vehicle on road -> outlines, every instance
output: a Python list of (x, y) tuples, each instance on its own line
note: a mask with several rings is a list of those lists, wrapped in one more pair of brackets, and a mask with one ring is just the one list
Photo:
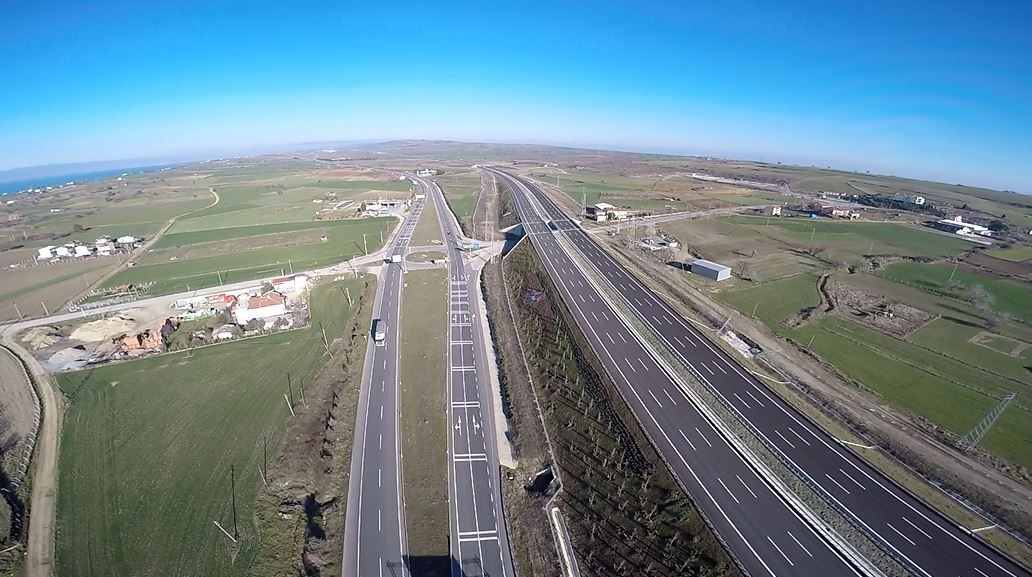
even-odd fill
[(374, 319), (372, 325), (372, 332), (376, 346), (384, 346), (386, 334), (384, 322), (380, 319)]
[(391, 256), (390, 261), (390, 262), (394, 263), (398, 263), (402, 262), (402, 256), (399, 254), (395, 254)]

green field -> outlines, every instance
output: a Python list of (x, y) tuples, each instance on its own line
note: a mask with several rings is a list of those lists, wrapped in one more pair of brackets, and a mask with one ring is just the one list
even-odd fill
[[(321, 326), (331, 341), (342, 335), (352, 316), (341, 287), (361, 291), (361, 278), (316, 287), (312, 299), (314, 327), (61, 375), (57, 379), (69, 401), (61, 443), (57, 531), (57, 570), (63, 577), (107, 575), (247, 576), (256, 550), (253, 504), (258, 487), (263, 435), (268, 435), (271, 454), (278, 445), (288, 413), (284, 396), (288, 372), (295, 383), (309, 381), (325, 362)], [(233, 532), (229, 467), (235, 466), (237, 511), (241, 545), (235, 550), (213, 521)]]
[(1009, 314), (1027, 323), (1032, 323), (1032, 287), (1026, 284), (996, 279), (959, 267), (954, 273), (954, 267), (947, 265), (929, 264), (910, 262), (896, 262), (878, 272), (880, 276), (930, 292), (965, 301), (970, 300), (966, 292), (970, 286), (980, 285), (993, 297), (995, 309)]
[(820, 303), (815, 276), (805, 274), (717, 294), (718, 298), (746, 314), (753, 314), (776, 333), (810, 349), (850, 378), (875, 392), (890, 403), (928, 418), (939, 425), (962, 436), (1008, 391), (1019, 391), (1019, 398), (1000, 420), (1001, 425), (983, 441), (982, 446), (1001, 457), (1025, 466), (1032, 466), (1032, 446), (1027, 441), (1032, 435), (1032, 419), (1027, 417), (1032, 408), (1032, 383), (1028, 368), (1032, 349), (1014, 358), (999, 351), (1013, 352), (1020, 342), (1003, 336), (989, 337), (985, 347), (967, 342), (983, 329), (946, 317), (938, 319), (913, 333), (908, 341), (889, 336), (835, 315), (825, 316), (793, 330), (784, 323), (800, 311)]
[(889, 254), (903, 256), (921, 256), (937, 258), (955, 255), (970, 249), (972, 245), (965, 241), (944, 236), (924, 229), (902, 224), (835, 220), (822, 218), (814, 219), (779, 218), (737, 216), (729, 219), (731, 224), (740, 225), (750, 228), (756, 233), (797, 246), (814, 246), (824, 248), (834, 256), (833, 260), (847, 261), (868, 254)]
[[(393, 223), (393, 219), (376, 218), (345, 221), (329, 226), (328, 241), (323, 243), (277, 247), (188, 260), (138, 266), (125, 269), (108, 279), (104, 286), (112, 287), (127, 284), (155, 283), (147, 293), (153, 295), (166, 294), (214, 286), (220, 283), (219, 274), (224, 284), (277, 275), (292, 270), (296, 272), (338, 263), (363, 253), (363, 234), (365, 234), (369, 253), (379, 249), (381, 230), (385, 239), (390, 231), (384, 231), (385, 225)], [(191, 233), (185, 240), (199, 240), (218, 237), (228, 240), (230, 234), (245, 236), (254, 229), (262, 229), (267, 227), (246, 227)], [(176, 233), (169, 242), (182, 242), (184, 237)]]
[(1016, 246), (1016, 247), (986, 250), (985, 254), (996, 258), (1013, 262), (1023, 262), (1028, 260), (1032, 260), (1032, 246)]

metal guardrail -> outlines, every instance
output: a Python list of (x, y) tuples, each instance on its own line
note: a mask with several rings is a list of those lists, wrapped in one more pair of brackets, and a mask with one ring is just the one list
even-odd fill
[[(892, 547), (886, 539), (874, 531), (851, 510), (844, 506), (806, 472), (792, 461), (788, 456), (758, 429), (715, 387), (706, 378), (687, 362), (684, 358), (655, 328), (639, 311), (630, 306), (632, 314), (652, 332), (662, 343), (668, 351), (673, 353), (698, 382), (744, 427), (784, 466), (801, 482), (805, 485), (881, 550), (910, 572), (926, 577), (930, 575)], [(588, 259), (589, 266), (595, 266)]]

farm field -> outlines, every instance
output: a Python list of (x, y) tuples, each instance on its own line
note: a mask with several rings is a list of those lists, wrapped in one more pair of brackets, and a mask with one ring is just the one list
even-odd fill
[(1032, 260), (1032, 246), (1016, 246), (1018, 247), (985, 250), (985, 254), (996, 258), (1013, 262), (1022, 262)]
[[(1032, 449), (1025, 440), (1032, 437), (1032, 420), (1027, 417), (1032, 408), (1032, 387), (1025, 367), (1028, 350), (1022, 356), (1002, 358), (1004, 353), (991, 350), (981, 352), (982, 347), (966, 340), (985, 331), (981, 328), (958, 323), (945, 317), (937, 319), (902, 340), (851, 321), (841, 314), (829, 314), (795, 328), (784, 323), (801, 311), (820, 304), (814, 275), (799, 275), (720, 294), (716, 297), (746, 314), (753, 314), (776, 333), (812, 351), (844, 373), (892, 404), (928, 418), (939, 425), (958, 434), (964, 434), (1009, 390), (1019, 391), (1019, 399), (1003, 416), (997, 429), (983, 441), (983, 446), (999, 456), (1025, 466), (1032, 466)], [(1021, 342), (997, 335), (984, 337), (998, 348), (1013, 352)]]
[(49, 311), (54, 312), (85, 290), (91, 281), (118, 265), (118, 257), (110, 257), (81, 260), (71, 260), (58, 263), (41, 265), (12, 271), (4, 271), (0, 276), (0, 321), (19, 319), (18, 312), (27, 317), (44, 315), (44, 305)]
[(451, 208), (460, 220), (467, 219), (472, 216), (481, 188), (481, 176), (480, 171), (470, 171), (468, 172), (449, 172), (443, 176), (439, 176), (434, 179), (442, 189)]
[[(58, 382), (69, 402), (61, 444), (57, 532), (57, 566), (59, 575), (178, 575), (183, 576), (248, 575), (257, 546), (253, 513), (264, 439), (267, 434), (271, 453), (278, 446), (288, 413), (285, 400), (287, 373), (296, 384), (309, 381), (325, 362), (322, 332), (316, 327), (266, 336), (59, 375)], [(361, 291), (361, 278), (316, 286), (311, 299), (313, 318), (324, 328), (332, 346), (349, 324), (351, 313), (341, 287)], [(235, 467), (236, 497), (240, 545), (235, 551), (213, 521), (233, 532), (229, 468)]]
[(880, 276), (930, 292), (954, 298), (963, 301), (971, 301), (966, 292), (971, 286), (980, 285), (992, 296), (994, 309), (1010, 314), (1026, 323), (1032, 324), (1032, 286), (1024, 283), (995, 279), (959, 266), (954, 273), (953, 267), (942, 264), (931, 264), (908, 262), (896, 262), (879, 271)]
[[(220, 242), (226, 247), (236, 247), (236, 251), (217, 255), (135, 266), (121, 271), (106, 281), (105, 286), (113, 287), (128, 284), (155, 283), (147, 293), (152, 295), (165, 294), (214, 286), (222, 283), (229, 283), (276, 275), (292, 270), (297, 272), (338, 263), (363, 253), (363, 233), (371, 253), (379, 249), (381, 231), (385, 239), (389, 232), (385, 227), (394, 223), (394, 219), (382, 218), (364, 219), (318, 223), (325, 232), (327, 243), (315, 238), (313, 243), (264, 247), (252, 250), (246, 240), (252, 228), (268, 231), (269, 227), (246, 227), (189, 233), (172, 234), (167, 243), (187, 242), (186, 247), (196, 247), (205, 244), (189, 242), (211, 238), (208, 243)], [(178, 250), (168, 248), (151, 254)]]

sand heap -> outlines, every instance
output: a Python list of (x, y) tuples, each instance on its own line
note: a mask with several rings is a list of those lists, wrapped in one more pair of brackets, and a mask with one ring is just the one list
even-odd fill
[(40, 350), (56, 344), (62, 338), (56, 327), (48, 326), (40, 326), (29, 329), (22, 338), (22, 342), (26, 344), (31, 350)]
[(131, 311), (123, 311), (111, 317), (88, 322), (79, 326), (70, 334), (70, 338), (76, 340), (84, 342), (95, 342), (107, 340), (121, 335), (135, 331), (137, 324), (134, 318), (130, 315)]

